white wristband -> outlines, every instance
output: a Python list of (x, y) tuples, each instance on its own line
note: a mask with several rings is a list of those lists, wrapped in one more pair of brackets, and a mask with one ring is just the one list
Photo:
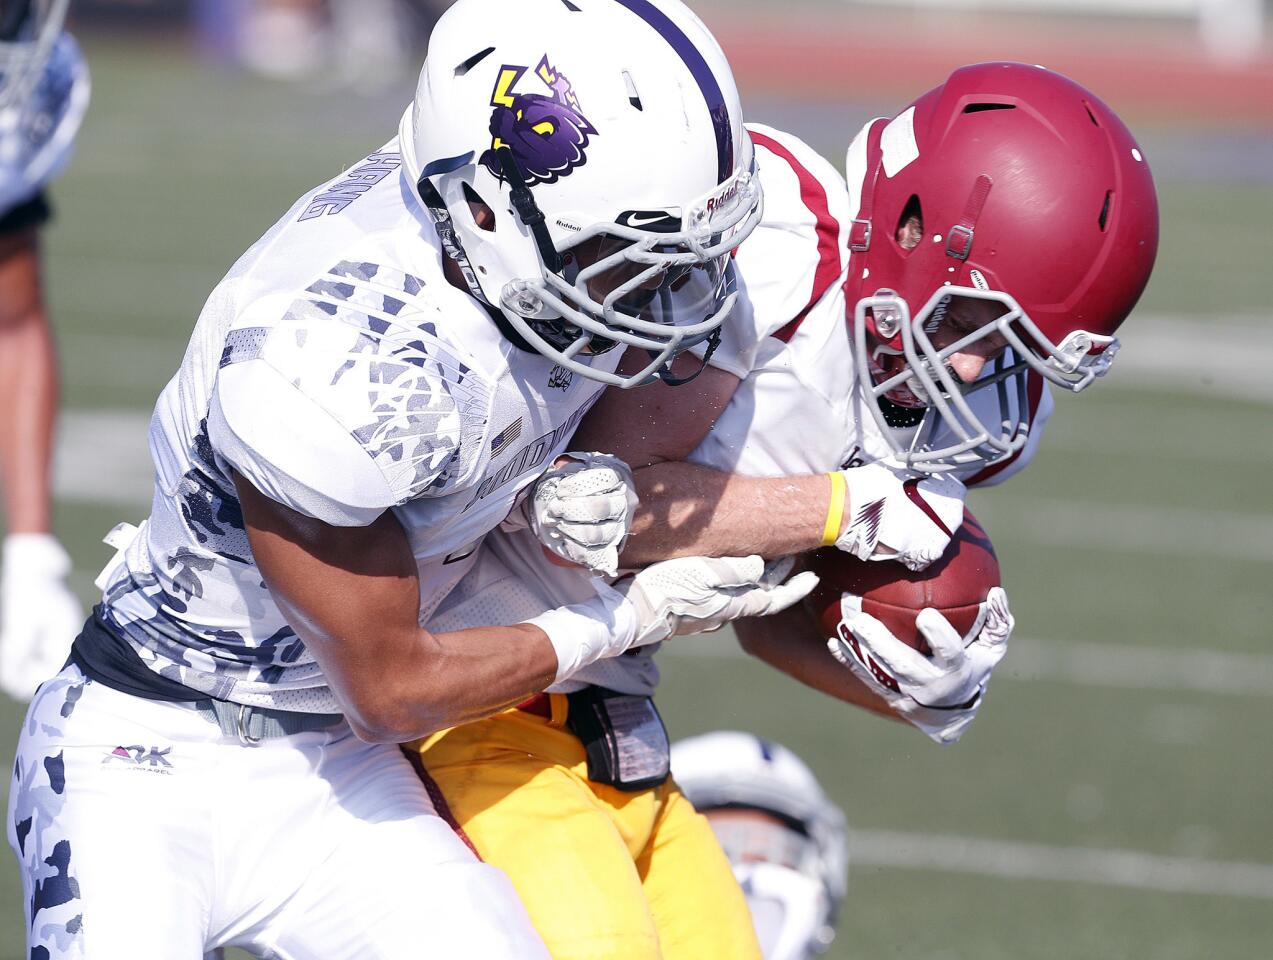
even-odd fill
[(558, 667), (554, 683), (559, 683), (569, 678), (581, 669), (601, 659), (623, 653), (636, 638), (637, 626), (635, 609), (622, 595), (598, 582), (599, 596), (587, 601), (549, 610), (527, 621), (543, 630), (552, 644), (557, 655)]

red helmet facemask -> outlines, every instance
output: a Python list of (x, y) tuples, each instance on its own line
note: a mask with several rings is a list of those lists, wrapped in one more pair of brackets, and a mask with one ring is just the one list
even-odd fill
[[(1077, 393), (1107, 371), (1119, 345), (1113, 333), (1134, 307), (1148, 280), (1156, 254), (1158, 231), (1157, 197), (1148, 167), (1132, 135), (1112, 111), (1083, 87), (1040, 67), (1008, 62), (963, 67), (892, 120), (876, 120), (849, 151), (865, 146), (865, 170), (858, 219), (853, 222), (846, 298), (852, 317), (858, 378), (871, 410), (900, 462), (915, 470), (934, 472), (1004, 461), (1029, 440), (1026, 381), (1030, 373)], [(951, 330), (945, 316), (958, 297), (991, 302), (983, 315), (996, 317), (973, 329)], [(975, 381), (964, 384), (952, 369), (952, 357), (969, 350), (991, 354)], [(923, 224), (918, 243), (908, 248), (897, 237), (909, 216)]]

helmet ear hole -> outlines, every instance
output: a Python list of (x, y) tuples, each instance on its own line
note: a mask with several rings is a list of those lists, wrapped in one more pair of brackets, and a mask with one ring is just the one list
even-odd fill
[(465, 198), (474, 221), (478, 228), (487, 232), (494, 232), (496, 228), (496, 218), (493, 210), (480, 196), (470, 184), (466, 182), (462, 185)]
[(920, 198), (916, 195), (912, 195), (908, 200), (901, 213), (894, 232), (894, 240), (907, 254), (918, 246), (924, 235), (923, 213)]

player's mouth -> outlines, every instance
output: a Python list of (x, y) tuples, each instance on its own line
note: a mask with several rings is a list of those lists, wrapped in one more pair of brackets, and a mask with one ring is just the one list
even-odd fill
[[(879, 343), (873, 350), (869, 359), (869, 367), (873, 380), (877, 385), (905, 372), (909, 369), (905, 356)], [(924, 409), (930, 404), (922, 386), (915, 377), (911, 376), (897, 386), (885, 392), (882, 396), (893, 405), (907, 409)]]

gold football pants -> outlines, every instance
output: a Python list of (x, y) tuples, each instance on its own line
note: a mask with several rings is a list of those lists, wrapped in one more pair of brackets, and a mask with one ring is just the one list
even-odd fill
[(697, 813), (673, 782), (635, 793), (588, 781), (584, 746), (565, 726), (567, 699), (551, 694), (552, 720), (515, 710), (436, 734), (406, 749), (417, 752), (455, 820), (484, 860), (507, 872), (554, 960), (762, 960), (745, 900), (706, 819)]

